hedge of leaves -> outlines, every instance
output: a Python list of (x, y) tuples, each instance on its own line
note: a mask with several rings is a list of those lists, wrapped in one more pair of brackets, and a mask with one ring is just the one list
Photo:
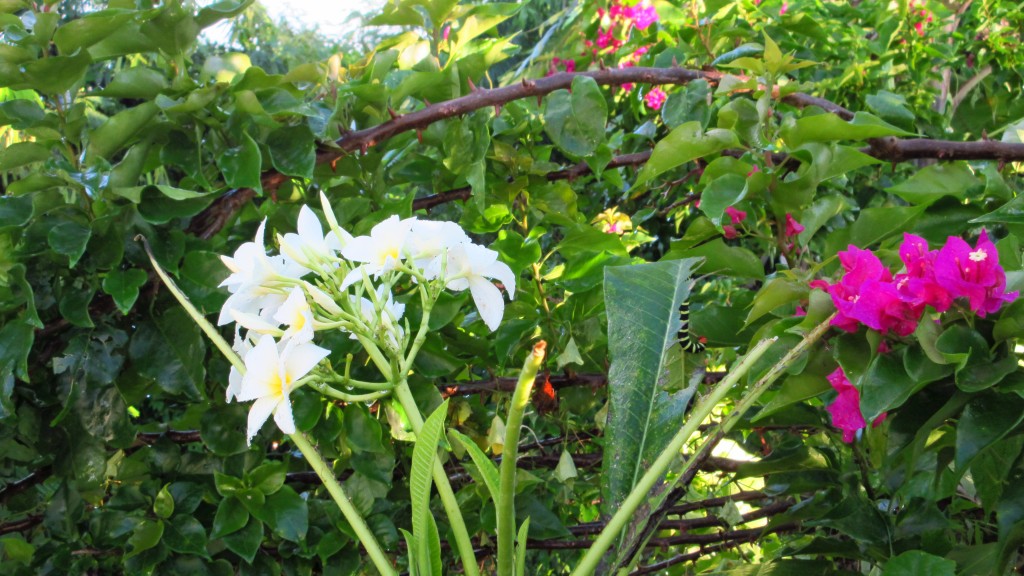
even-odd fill
[[(600, 573), (776, 573), (1000, 574), (1020, 565), (1024, 533), (1024, 378), (1016, 342), (1024, 332), (1020, 161), (1024, 161), (1021, 38), (1024, 17), (1012, 2), (830, 2), (751, 0), (461, 4), (448, 0), (392, 0), (369, 23), (385, 38), (373, 51), (263, 70), (248, 55), (211, 48), (198, 39), (202, 30), (253, 9), (246, 0), (210, 3), (113, 1), (80, 12), (60, 3), (2, 0), (0, 6), (0, 563), (9, 574), (123, 573), (360, 574), (375, 571), (357, 530), (338, 510), (296, 442), (314, 445), (397, 570), (429, 573), (401, 535), (432, 512), (445, 573), (462, 569), (443, 491), (424, 508), (415, 448), (426, 443), (419, 412), (433, 415), (434, 442), (483, 574), (496, 572), (498, 511), (485, 460), (508, 452), (509, 394), (536, 341), (548, 346), (518, 444), (514, 525), (524, 533), (520, 571), (569, 573), (680, 430), (698, 431), (601, 556)], [(310, 217), (370, 239), (386, 222), (457, 222), (473, 243), (497, 252), (493, 278), (509, 293), (498, 323), (471, 290), (448, 285), (427, 308), (420, 295), (428, 276), (394, 283), (391, 305), (366, 292), (372, 313), (408, 335), (427, 322), (406, 382), (409, 398), (329, 396), (308, 385), (287, 396), (297, 442), (269, 422), (247, 443), (248, 402), (226, 401), (231, 365), (159, 278), (138, 236), (148, 240), (155, 261), (213, 324), (232, 291), (223, 261), (262, 231), (272, 253)], [(382, 370), (358, 339), (336, 329), (316, 336), (326, 356), (318, 371), (375, 383)], [(707, 346), (702, 352), (682, 352), (680, 331)]]

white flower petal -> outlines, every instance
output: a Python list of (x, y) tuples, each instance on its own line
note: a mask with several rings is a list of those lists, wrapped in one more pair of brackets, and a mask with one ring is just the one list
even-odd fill
[(263, 335), (250, 352), (245, 357), (246, 374), (242, 380), (240, 390), (236, 396), (239, 401), (248, 401), (271, 394), (277, 394), (272, 385), (279, 370), (279, 357), (276, 342), (272, 336)]
[(516, 287), (516, 278), (509, 266), (503, 262), (495, 261), (485, 269), (481, 271), (481, 275), (498, 280), (503, 284), (510, 300), (514, 298)]
[(333, 299), (332, 297), (317, 287), (307, 282), (304, 286), (307, 292), (315, 303), (331, 314), (341, 314), (342, 310)]
[(257, 333), (264, 334), (278, 334), (281, 332), (277, 325), (269, 323), (262, 319), (257, 315), (240, 311), (236, 309), (229, 310), (231, 316), (238, 325)]
[(504, 303), (500, 291), (491, 282), (480, 276), (473, 276), (468, 279), (470, 290), (480, 316), (491, 331), (496, 330), (500, 323), (504, 309)]
[(280, 399), (275, 397), (265, 396), (256, 400), (251, 407), (248, 415), (247, 424), (247, 444), (251, 445), (251, 441), (259, 431), (278, 405)]
[(329, 355), (330, 351), (310, 343), (297, 343), (290, 340), (282, 354), (282, 361), (284, 365), (288, 381), (293, 382), (303, 377), (323, 359)]
[(275, 422), (283, 433), (288, 434), (294, 434), (296, 429), (289, 397), (285, 394), (274, 411), (274, 418)]
[(229, 403), (241, 393), (241, 386), (243, 378), (240, 372), (236, 368), (232, 366), (229, 372), (229, 379), (226, 394), (226, 401)]

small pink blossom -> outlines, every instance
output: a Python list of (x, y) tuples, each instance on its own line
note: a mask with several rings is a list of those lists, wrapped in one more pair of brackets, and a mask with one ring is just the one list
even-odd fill
[(450, 25), (446, 25), (442, 32), (442, 36), (443, 40), (447, 41), (449, 38), (451, 27)]
[(751, 177), (754, 174), (760, 172), (760, 168), (756, 165), (753, 165), (752, 168), (746, 175), (747, 178)]
[(786, 221), (785, 234), (787, 237), (796, 236), (805, 230), (805, 227), (795, 220), (790, 213), (786, 213)]
[[(832, 425), (843, 431), (843, 442), (850, 443), (856, 438), (857, 432), (867, 426), (860, 409), (860, 394), (858, 389), (851, 384), (841, 368), (838, 368), (826, 378), (838, 394), (836, 400), (827, 407), (832, 419)], [(875, 420), (873, 425), (877, 426), (886, 418), (884, 413)]]
[(565, 67), (565, 71), (570, 73), (575, 72), (576, 68), (576, 63), (574, 59), (564, 59), (563, 63)]
[(620, 86), (622, 90), (627, 93), (632, 91), (634, 87), (634, 83), (624, 83)]
[(654, 110), (660, 110), (667, 98), (666, 93), (659, 87), (654, 87), (644, 97), (645, 102), (648, 107)]
[(890, 272), (872, 252), (850, 245), (847, 250), (837, 254), (845, 272), (839, 282), (832, 285), (821, 279), (810, 282), (810, 287), (825, 290), (830, 296), (838, 312), (830, 324), (846, 332), (856, 332), (861, 322), (856, 309), (862, 293), (862, 287), (866, 282), (873, 281), (889, 282), (892, 278)]
[(859, 297), (847, 315), (859, 321), (870, 328), (883, 333), (890, 331), (900, 336), (908, 336), (914, 332), (923, 311), (923, 305), (912, 305), (901, 298), (895, 283), (876, 280), (868, 280), (861, 285)]
[(726, 239), (733, 239), (737, 238), (739, 234), (737, 230), (734, 226), (730, 225), (722, 225), (723, 234)]
[(632, 58), (637, 59), (641, 58), (644, 55), (649, 51), (649, 46), (642, 46), (634, 51), (632, 54)]
[(788, 10), (789, 7), (788, 2), (784, 1), (781, 7), (779, 14), (781, 16), (785, 15)]
[(658, 21), (659, 17), (655, 9), (648, 0), (643, 0), (639, 4), (634, 7), (632, 15), (635, 25), (639, 30), (644, 30), (654, 23)]
[(796, 307), (795, 314), (793, 314), (797, 317), (802, 317), (806, 316), (807, 312), (806, 311), (802, 306), (798, 305)]
[(947, 290), (941, 284), (936, 281), (934, 273), (934, 264), (938, 251), (929, 251), (926, 240), (918, 236), (905, 233), (899, 252), (900, 256), (906, 267), (907, 273), (898, 275), (895, 280), (901, 298), (912, 304), (933, 306), (937, 312), (945, 312), (951, 305), (953, 298)]
[(747, 218), (747, 212), (739, 210), (732, 206), (724, 208), (726, 213), (734, 224), (738, 224)]

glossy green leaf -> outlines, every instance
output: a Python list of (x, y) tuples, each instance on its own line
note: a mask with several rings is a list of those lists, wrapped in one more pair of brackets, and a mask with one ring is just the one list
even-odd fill
[(766, 314), (785, 304), (806, 299), (810, 290), (806, 284), (782, 278), (773, 278), (762, 287), (755, 295), (752, 308), (747, 316), (745, 324), (749, 325)]
[(202, 397), (206, 372), (203, 364), (192, 360), (205, 356), (206, 346), (199, 329), (181, 308), (175, 307), (145, 323), (141, 321), (131, 340), (129, 353), (140, 374), (155, 381), (159, 387), (168, 393), (198, 399)]
[(593, 79), (585, 76), (578, 76), (573, 79), (571, 91), (559, 90), (552, 93), (547, 97), (544, 115), (544, 126), (547, 133), (559, 148), (574, 156), (587, 156), (593, 153), (605, 139), (605, 126), (607, 119), (607, 104), (599, 86)]
[(243, 133), (240, 145), (226, 150), (217, 157), (217, 164), (223, 175), (227, 186), (233, 188), (251, 188), (259, 192), (262, 191), (260, 177), (262, 169), (262, 161), (259, 147), (249, 134)]
[(92, 228), (71, 220), (64, 220), (50, 229), (47, 235), (49, 246), (56, 252), (67, 257), (69, 262), (69, 267), (74, 267), (85, 251), (89, 240), (92, 234)]
[(300, 542), (305, 538), (309, 524), (309, 513), (307, 503), (294, 489), (287, 485), (266, 498), (265, 504), (256, 511), (249, 510), (256, 516), (265, 523), (275, 534), (284, 539), (293, 542)]
[(164, 532), (164, 523), (160, 520), (142, 520), (136, 527), (132, 534), (128, 539), (127, 543), (129, 548), (125, 556), (129, 558), (156, 546), (160, 541)]
[(139, 289), (148, 281), (148, 276), (143, 270), (136, 268), (125, 270), (111, 270), (104, 279), (102, 285), (104, 292), (112, 297), (118, 309), (125, 315), (130, 311), (139, 295)]
[(956, 576), (956, 563), (920, 550), (912, 550), (903, 553), (889, 560), (885, 565), (882, 576)]
[(153, 509), (154, 513), (160, 518), (167, 519), (173, 514), (175, 505), (173, 497), (169, 491), (166, 484), (158, 493), (154, 500)]
[(263, 523), (254, 517), (249, 519), (244, 528), (223, 537), (224, 545), (231, 551), (251, 565), (258, 551), (264, 536)]
[(500, 481), (500, 474), (496, 465), (471, 438), (451, 428), (449, 435), (457, 440), (462, 447), (470, 456), (473, 462), (476, 466), (484, 482), (492, 501), (497, 502), (498, 493)]
[(124, 110), (107, 119), (102, 125), (90, 133), (87, 154), (90, 159), (99, 158), (109, 158), (115, 153), (124, 147), (131, 139), (142, 131), (159, 112), (159, 108), (153, 102), (146, 102)]
[(258, 490), (268, 496), (280, 490), (285, 483), (287, 467), (283, 462), (266, 462), (258, 466), (246, 474), (246, 481), (249, 486)]
[(316, 159), (314, 135), (306, 125), (299, 125), (279, 129), (270, 134), (267, 139), (270, 157), (273, 167), (283, 174), (303, 178), (311, 178)]
[(823, 142), (853, 140), (863, 140), (888, 136), (909, 136), (913, 135), (866, 112), (856, 112), (853, 119), (848, 122), (831, 113), (805, 116), (797, 120), (789, 120), (783, 123), (781, 134), (789, 147), (796, 148), (808, 142)]
[(1007, 202), (995, 210), (984, 215), (973, 219), (970, 223), (993, 223), (1016, 224), (1024, 224), (1024, 196), (1019, 196)]
[[(746, 178), (736, 174), (725, 174), (712, 180), (704, 190), (701, 195), (700, 209), (715, 226), (722, 226), (725, 209), (743, 200), (746, 194)], [(724, 223), (728, 224), (732, 221), (727, 219)]]
[(965, 162), (936, 164), (927, 166), (916, 172), (907, 180), (895, 186), (890, 187), (886, 190), (914, 205), (930, 205), (944, 196), (950, 196), (962, 200), (973, 192), (981, 187), (982, 183)]
[(659, 175), (698, 158), (702, 158), (739, 144), (738, 139), (733, 131), (722, 129), (712, 129), (705, 132), (698, 121), (683, 123), (673, 129), (668, 135), (657, 143), (648, 161), (638, 175), (633, 188), (637, 188), (650, 181)]
[(678, 307), (689, 297), (694, 269), (700, 262), (696, 258), (637, 265), (605, 268), (605, 304), (608, 311), (608, 343), (611, 360), (608, 379), (610, 409), (606, 429), (603, 471), (607, 479), (602, 507), (609, 511), (615, 511), (645, 470), (646, 464), (652, 462), (668, 442), (681, 421), (694, 391), (692, 387), (680, 387), (681, 391), (670, 394), (664, 391), (670, 371), (669, 362), (680, 360), (676, 335), (680, 326)]
[(225, 497), (219, 502), (212, 526), (211, 538), (219, 538), (236, 532), (244, 527), (248, 522), (250, 515), (246, 508), (236, 499), (232, 497)]
[(0, 196), (0, 229), (11, 227), (19, 227), (28, 223), (33, 213), (33, 209), (32, 198), (28, 196), (6, 196)]
[(18, 142), (8, 146), (0, 151), (0, 171), (6, 171), (36, 162), (44, 161), (51, 156), (49, 147), (36, 142)]
[(963, 473), (981, 451), (1002, 439), (1024, 419), (1024, 399), (1013, 393), (988, 392), (973, 397), (965, 407), (957, 428), (956, 443), (956, 468)]
[(929, 382), (917, 382), (909, 377), (905, 370), (901, 356), (895, 353), (876, 355), (860, 380), (858, 387), (861, 393), (861, 411), (866, 421), (872, 422), (884, 412), (900, 407), (913, 394)]
[(759, 258), (746, 248), (726, 245), (722, 238), (717, 238), (698, 247), (677, 251), (665, 257), (680, 258), (703, 258), (703, 262), (697, 269), (702, 273), (744, 278), (762, 279), (764, 275), (763, 266)]
[(907, 229), (910, 223), (917, 217), (924, 212), (926, 206), (906, 207), (890, 207), (870, 208), (862, 210), (857, 220), (852, 226), (850, 238), (852, 244), (863, 249)]

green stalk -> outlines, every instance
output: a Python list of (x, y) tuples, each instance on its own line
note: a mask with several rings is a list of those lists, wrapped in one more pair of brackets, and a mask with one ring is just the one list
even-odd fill
[(666, 474), (685, 444), (716, 406), (749, 370), (776, 339), (775, 338), (759, 341), (718, 385), (693, 409), (686, 422), (643, 476), (585, 554), (571, 576), (586, 576), (592, 574), (597, 567), (601, 558), (618, 537), (635, 512), (646, 500), (651, 490)]
[(157, 274), (178, 301), (196, 323), (230, 363), (241, 373), (245, 374), (245, 366), (243, 361), (216, 329), (195, 307), (156, 261), (147, 239), (141, 234), (135, 237), (135, 241), (141, 241), (148, 256)]
[(502, 576), (513, 576), (515, 569), (515, 539), (516, 535), (515, 498), (516, 465), (519, 439), (525, 412), (536, 377), (545, 357), (546, 342), (542, 340), (536, 344), (525, 362), (514, 390), (507, 418), (500, 470), (500, 479), (498, 500), (496, 504), (497, 520), (497, 575)]
[(315, 448), (301, 432), (289, 436), (320, 478), (342, 513), (353, 529), (380, 574), (386, 576), (397, 576), (398, 572), (393, 568), (388, 558), (384, 553), (372, 532), (359, 513), (345, 494), (330, 468)]

